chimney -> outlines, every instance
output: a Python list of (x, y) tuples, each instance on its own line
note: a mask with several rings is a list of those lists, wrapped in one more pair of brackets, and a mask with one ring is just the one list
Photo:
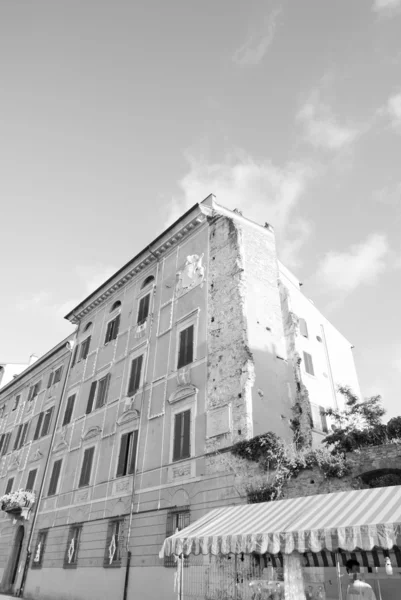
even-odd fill
[(38, 360), (38, 356), (35, 355), (35, 354), (31, 354), (33, 355), (30, 355), (29, 362), (29, 366), (30, 366), (35, 362)]

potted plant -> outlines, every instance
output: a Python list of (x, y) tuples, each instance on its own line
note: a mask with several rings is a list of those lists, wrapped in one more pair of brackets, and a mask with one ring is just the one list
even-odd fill
[(2, 510), (11, 515), (24, 517), (25, 519), (28, 518), (29, 513), (30, 509), (35, 501), (35, 494), (30, 491), (21, 490), (11, 492), (0, 497), (0, 506)]

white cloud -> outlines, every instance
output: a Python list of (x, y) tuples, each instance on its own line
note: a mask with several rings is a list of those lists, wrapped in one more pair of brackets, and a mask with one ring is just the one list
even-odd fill
[(340, 292), (347, 294), (352, 292), (361, 285), (374, 283), (377, 278), (386, 268), (386, 259), (389, 249), (386, 236), (382, 234), (376, 233), (371, 235), (363, 242), (351, 246), (347, 251), (341, 252), (328, 252), (319, 265), (316, 277), (318, 282), (328, 291)]
[(372, 10), (379, 13), (382, 12), (392, 12), (396, 9), (401, 7), (401, 0), (374, 0)]
[(228, 156), (224, 162), (210, 163), (188, 156), (189, 172), (178, 182), (183, 194), (179, 199), (174, 199), (170, 208), (168, 225), (192, 205), (202, 200), (211, 193), (215, 194), (217, 202), (230, 209), (238, 208), (248, 218), (262, 224), (267, 222), (275, 228), (281, 255), (285, 256), (286, 264), (294, 266), (300, 247), (306, 241), (311, 227), (306, 221), (297, 217), (295, 213), (306, 186), (315, 173), (313, 169), (305, 164), (291, 163), (283, 167), (274, 166), (270, 160), (257, 161), (248, 156)]
[(16, 304), (16, 308), (21, 311), (25, 311), (36, 310), (37, 308), (47, 304), (49, 302), (50, 296), (48, 292), (44, 290), (30, 294), (22, 296), (18, 299)]
[(401, 133), (401, 92), (390, 97), (385, 108), (382, 112), (384, 112), (390, 119), (392, 127), (397, 130)]
[(259, 64), (263, 59), (274, 40), (277, 24), (277, 19), (282, 9), (275, 9), (270, 14), (266, 20), (263, 31), (251, 35), (235, 52), (233, 56), (233, 62), (240, 66), (253, 66)]
[(321, 148), (329, 150), (338, 150), (353, 143), (359, 134), (357, 127), (345, 125), (340, 125), (332, 113), (331, 109), (319, 99), (319, 92), (314, 91), (307, 102), (302, 106), (297, 116), (298, 121), (302, 123), (304, 130), (304, 136), (307, 142), (317, 148)]

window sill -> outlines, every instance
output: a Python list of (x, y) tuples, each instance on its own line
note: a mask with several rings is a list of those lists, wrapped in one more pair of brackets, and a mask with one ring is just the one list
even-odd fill
[(108, 569), (109, 568), (121, 568), (121, 559), (118, 561), (116, 561), (111, 564), (107, 563), (105, 563), (104, 562), (103, 567)]
[(65, 563), (64, 565), (63, 563), (63, 568), (66, 569), (76, 569), (78, 565), (76, 564), (78, 563), (73, 564)]

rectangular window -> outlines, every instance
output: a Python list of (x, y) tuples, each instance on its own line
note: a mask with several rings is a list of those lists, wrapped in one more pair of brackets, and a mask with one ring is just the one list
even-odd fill
[(56, 494), (59, 480), (62, 462), (62, 460), (61, 459), (54, 462), (48, 492), (48, 496), (52, 496)]
[(107, 395), (109, 386), (110, 378), (110, 373), (98, 381), (98, 389), (96, 403), (96, 408), (100, 408), (101, 407), (106, 403), (107, 399)]
[(6, 490), (5, 489), (5, 494), (9, 494), (12, 490), (13, 485), (14, 481), (14, 478), (10, 478), (7, 483)]
[(88, 399), (86, 410), (86, 414), (88, 414), (92, 412), (93, 406), (96, 390), (97, 385), (97, 381), (93, 381), (95, 382), (92, 382)]
[(132, 360), (131, 367), (127, 396), (133, 396), (138, 390), (140, 385), (142, 365), (143, 361), (143, 354)]
[(71, 369), (75, 364), (77, 359), (77, 357), (79, 345), (76, 345), (74, 351), (71, 365)]
[(107, 326), (105, 338), (105, 342), (104, 343), (106, 344), (115, 339), (116, 339), (118, 334), (120, 321), (120, 315), (117, 315), (113, 320), (109, 322)]
[(191, 413), (190, 409), (175, 415), (173, 448), (173, 461), (184, 459), (190, 457), (190, 425)]
[(42, 437), (46, 436), (49, 432), (51, 420), (54, 409), (54, 407), (50, 408), (44, 412), (43, 423), (42, 429), (41, 432), (41, 437)]
[(34, 551), (32, 561), (32, 568), (39, 568), (42, 566), (45, 548), (47, 537), (48, 531), (46, 530), (39, 531)]
[(15, 399), (15, 401), (14, 405), (12, 409), (12, 411), (14, 411), (18, 408), (21, 396), (19, 395), (17, 395)]
[(307, 338), (309, 337), (308, 334), (308, 329), (306, 320), (302, 318), (299, 318), (299, 323), (300, 331), (301, 335)]
[(76, 567), (78, 562), (78, 558), (79, 544), (82, 529), (82, 525), (75, 525), (70, 527), (68, 537), (65, 555), (64, 562), (64, 568), (69, 568)]
[(313, 375), (314, 375), (314, 371), (312, 357), (309, 353), (305, 352), (303, 352), (304, 360), (305, 371), (310, 374)]
[(2, 456), (2, 451), (4, 443), (5, 437), (6, 434), (1, 434), (0, 437), (0, 456)]
[(133, 474), (135, 469), (136, 454), (137, 448), (138, 431), (136, 430), (122, 435), (120, 445), (120, 450), (118, 462), (117, 472), (116, 476), (119, 477), (127, 475)]
[(137, 321), (137, 325), (141, 325), (146, 321), (149, 314), (150, 302), (150, 294), (147, 294), (147, 295), (141, 298), (139, 302), (138, 314)]
[(179, 332), (179, 345), (178, 362), (177, 369), (181, 368), (193, 362), (193, 354), (194, 332), (194, 324)]
[(23, 424), (21, 435), (20, 437), (18, 449), (22, 448), (26, 441), (29, 423), (30, 422), (25, 422), (27, 423)]
[(39, 439), (43, 420), (44, 414), (42, 411), (38, 416), (38, 417), (35, 430), (33, 439), (34, 441), (38, 439)]
[[(190, 514), (189, 510), (181, 510), (179, 511), (171, 511), (167, 514), (167, 518), (166, 537), (168, 537), (190, 525)], [(175, 567), (176, 563), (173, 556), (165, 556), (164, 559), (164, 567)]]
[(90, 346), (91, 336), (90, 336), (84, 340), (81, 344), (80, 349), (80, 353), (79, 360), (85, 360), (87, 357), (89, 352)]
[(47, 389), (48, 389), (52, 386), (53, 382), (54, 372), (51, 372), (49, 376), (48, 382), (47, 385)]
[(324, 407), (317, 405), (311, 403), (311, 409), (313, 425), (313, 428), (319, 431), (326, 433), (328, 432), (327, 418), (325, 414), (325, 410)]
[(33, 491), (34, 489), (35, 482), (37, 473), (37, 469), (36, 469), (29, 471), (26, 487), (26, 490), (29, 491)]
[(17, 431), (15, 440), (14, 441), (13, 450), (15, 450), (19, 448), (19, 443), (22, 431), (23, 425), (24, 424), (20, 424), (17, 428), (16, 431)]
[(10, 441), (11, 437), (11, 432), (5, 434), (4, 441), (2, 449), (2, 456), (7, 454)]
[(121, 555), (120, 550), (122, 538), (123, 520), (114, 520), (109, 522), (108, 532), (105, 551), (104, 562), (104, 567), (119, 567), (121, 564)]
[(28, 401), (33, 401), (34, 399), (39, 393), (41, 386), (41, 381), (38, 381), (35, 385), (31, 386), (30, 391), (29, 389)]
[(75, 394), (67, 398), (67, 404), (63, 419), (62, 426), (68, 425), (71, 421), (76, 396)]
[(54, 377), (53, 384), (54, 384), (58, 383), (61, 379), (63, 368), (61, 365), (60, 367), (58, 367), (54, 373)]
[(79, 487), (84, 487), (90, 484), (90, 482), (93, 460), (95, 447), (92, 447), (85, 450), (84, 455), (81, 471), (79, 483)]

